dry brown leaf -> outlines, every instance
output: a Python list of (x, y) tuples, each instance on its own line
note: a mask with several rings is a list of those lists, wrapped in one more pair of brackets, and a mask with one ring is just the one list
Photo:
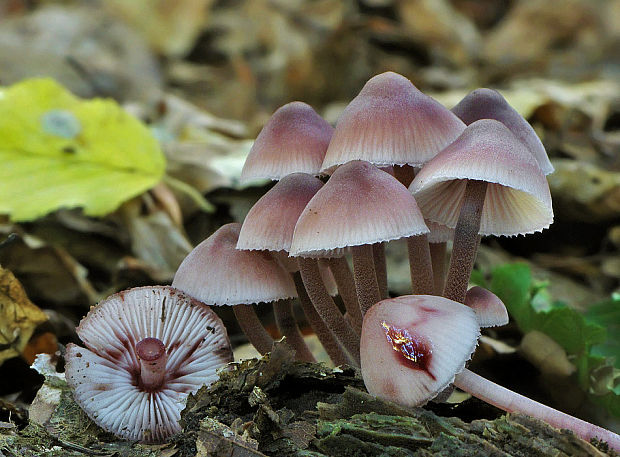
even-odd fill
[(0, 364), (7, 359), (20, 355), (32, 335), (35, 328), (40, 324), (46, 321), (47, 317), (44, 312), (29, 300), (24, 289), (12, 272), (0, 267)]

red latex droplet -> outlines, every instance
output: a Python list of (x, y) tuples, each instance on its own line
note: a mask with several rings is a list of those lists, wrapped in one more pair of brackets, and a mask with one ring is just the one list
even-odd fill
[(388, 341), (396, 353), (399, 363), (409, 368), (425, 371), (434, 380), (436, 380), (435, 376), (430, 372), (429, 367), (432, 357), (432, 349), (429, 343), (422, 338), (415, 335), (411, 335), (407, 329), (400, 329), (382, 321), (381, 324), (385, 332)]

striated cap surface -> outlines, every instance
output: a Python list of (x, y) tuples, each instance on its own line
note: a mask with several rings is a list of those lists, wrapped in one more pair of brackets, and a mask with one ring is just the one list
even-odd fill
[(241, 178), (243, 182), (260, 179), (278, 180), (291, 173), (300, 172), (315, 175), (319, 173), (323, 159), (333, 132), (333, 127), (317, 114), (312, 107), (302, 102), (293, 102), (280, 107), (273, 115), (258, 135), (242, 169)]
[(470, 124), (459, 138), (445, 149), (422, 168), (409, 187), (425, 217), (432, 221), (454, 228), (458, 220), (467, 179), (485, 181), (489, 183), (483, 208), (480, 235), (511, 236), (536, 232), (548, 227), (553, 221), (553, 211), (548, 183), (536, 161), (527, 148), (500, 121), (484, 119)]
[(442, 297), (422, 295), (408, 295), (382, 301), (372, 306), (365, 316), (362, 329), (360, 350), (362, 377), (370, 394), (408, 406), (418, 406), (426, 403), (453, 382), (455, 375), (461, 371), (475, 350), (480, 332), (474, 311), (467, 306)]
[(346, 108), (339, 119), (322, 166), (323, 172), (330, 172), (334, 167), (352, 160), (364, 160), (377, 165), (406, 164), (421, 166), (456, 138), (466, 127), (453, 113), (438, 102), (420, 91), (404, 76), (388, 71), (371, 78)]
[(538, 164), (545, 175), (553, 173), (554, 169), (543, 145), (533, 128), (505, 99), (498, 91), (486, 88), (480, 88), (471, 92), (451, 110), (467, 125), (481, 119), (494, 119), (501, 122), (522, 142), (526, 145), (535, 158)]
[(331, 256), (346, 247), (381, 242), (427, 233), (428, 229), (414, 199), (405, 187), (389, 174), (364, 161), (353, 161), (339, 167), (325, 185), (315, 194), (303, 211), (296, 225), (290, 252), (291, 256), (305, 256), (312, 257)]
[(183, 261), (176, 272), (172, 285), (203, 302), (209, 305), (234, 305), (276, 301), (297, 296), (293, 281), (290, 276), (267, 251), (236, 250), (241, 224), (231, 223), (223, 226), (194, 248)]

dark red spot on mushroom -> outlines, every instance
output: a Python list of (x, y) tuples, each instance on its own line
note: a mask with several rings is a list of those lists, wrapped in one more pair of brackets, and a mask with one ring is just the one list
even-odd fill
[(432, 349), (430, 344), (421, 337), (417, 335), (413, 335), (406, 329), (401, 329), (388, 324), (383, 320), (381, 324), (385, 332), (387, 340), (391, 345), (400, 364), (409, 368), (426, 372), (434, 381), (437, 378), (430, 372), (429, 367), (432, 357)]
[(418, 309), (423, 312), (426, 313), (431, 314), (435, 314), (439, 313), (439, 310), (437, 309), (423, 306), (419, 306)]

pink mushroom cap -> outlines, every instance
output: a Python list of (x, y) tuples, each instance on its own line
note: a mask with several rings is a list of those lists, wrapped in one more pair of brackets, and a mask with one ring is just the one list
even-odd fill
[(333, 127), (317, 114), (312, 107), (302, 102), (291, 102), (279, 108), (263, 128), (256, 139), (245, 162), (241, 175), (241, 180), (245, 182), (252, 180), (263, 179), (278, 180), (291, 173), (301, 172), (315, 175), (319, 173), (322, 162), (333, 132)]
[(237, 249), (254, 250), (284, 251), (289, 252), (296, 223), (307, 204), (323, 185), (319, 179), (311, 175), (303, 173), (294, 173), (284, 177), (271, 189), (260, 198), (249, 211), (240, 230)]
[(525, 145), (518, 140), (500, 121), (485, 119), (471, 123), (459, 137), (424, 166), (409, 187), (425, 217), (432, 221), (454, 228), (457, 223), (467, 180), (481, 180), (489, 183), (482, 213), (480, 228), (480, 235), (511, 236), (536, 232), (548, 227), (553, 222), (553, 211), (548, 183), (538, 164)]
[(318, 257), (327, 257), (341, 254), (343, 249), (349, 246), (371, 244), (428, 233), (424, 220), (415, 200), (405, 187), (392, 176), (367, 162), (357, 160), (338, 167), (329, 180), (308, 203), (296, 224), (290, 252), (291, 256)]
[(236, 248), (241, 227), (240, 223), (231, 223), (223, 226), (194, 248), (183, 261), (177, 270), (173, 282), (173, 286), (210, 305), (232, 305), (268, 302), (297, 297), (294, 283), (287, 271), (279, 264), (269, 252), (242, 250)]
[(458, 103), (452, 110), (464, 123), (468, 125), (480, 119), (494, 119), (501, 122), (522, 142), (526, 145), (537, 161), (542, 171), (546, 175), (553, 173), (554, 169), (540, 139), (532, 127), (505, 99), (498, 91), (486, 88), (480, 88), (471, 92)]
[(489, 327), (502, 326), (508, 324), (509, 318), (507, 310), (500, 298), (488, 290), (478, 286), (474, 286), (467, 291), (465, 299), (465, 304), (473, 309), (476, 315), (478, 322), (481, 327)]
[(335, 167), (352, 160), (364, 160), (377, 165), (408, 164), (415, 166), (421, 166), (460, 135), (466, 126), (453, 113), (438, 102), (420, 91), (405, 77), (393, 72), (387, 72), (375, 76), (369, 80), (359, 93), (344, 110), (339, 119), (322, 166), (323, 172), (329, 172)]
[(475, 314), (471, 308), (443, 297), (423, 295), (409, 295), (381, 301), (371, 307), (364, 317), (360, 344), (361, 368), (365, 386), (372, 395), (408, 406), (416, 406), (424, 404), (436, 396), (454, 381), (455, 375), (461, 371), (475, 350), (480, 333)]

